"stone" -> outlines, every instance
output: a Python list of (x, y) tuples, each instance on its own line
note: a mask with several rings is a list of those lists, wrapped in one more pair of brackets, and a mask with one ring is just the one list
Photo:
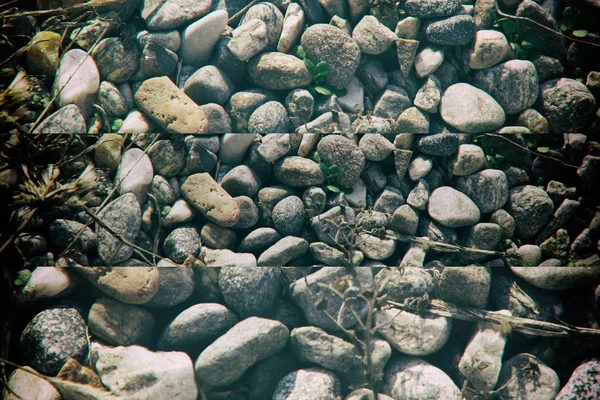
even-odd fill
[(391, 30), (377, 20), (377, 18), (371, 15), (367, 15), (361, 19), (359, 23), (354, 28), (352, 35), (353, 40), (357, 43), (363, 53), (368, 54), (377, 55), (383, 53), (391, 47), (397, 37)]
[(110, 82), (104, 81), (100, 84), (98, 95), (98, 100), (100, 104), (104, 109), (109, 117), (116, 118), (122, 118), (126, 116), (129, 110), (129, 105), (127, 105), (124, 97), (120, 92), (117, 86)]
[[(468, 58), (468, 62), (469, 68), (478, 70), (492, 67), (502, 62), (508, 57), (510, 49), (505, 35), (501, 32), (493, 30), (477, 30), (473, 44), (469, 51)], [(477, 13), (475, 16), (475, 22), (477, 26)]]
[(476, 145), (468, 144), (459, 145), (457, 153), (449, 163), (449, 167), (454, 176), (468, 176), (478, 171), (482, 168), (486, 161), (484, 152), (483, 152), (482, 148)]
[(142, 81), (154, 77), (169, 76), (173, 75), (176, 71), (178, 60), (177, 54), (157, 43), (153, 42), (149, 42), (143, 49), (141, 58), (140, 59), (140, 66), (138, 71), (131, 79), (135, 81)]
[(178, 30), (173, 29), (173, 30), (164, 31), (160, 32), (149, 32), (145, 30), (138, 32), (136, 36), (138, 47), (143, 49), (148, 43), (153, 42), (159, 44), (167, 49), (171, 50), (173, 52), (177, 52), (181, 46), (181, 39), (180, 34)]
[[(98, 216), (102, 220), (104, 224), (122, 237), (130, 242), (134, 242), (139, 234), (141, 227), (141, 208), (133, 193), (127, 193), (110, 202)], [(102, 227), (97, 226), (96, 231), (98, 246), (98, 254), (107, 265), (114, 265), (129, 259), (133, 253), (133, 248), (123, 244), (119, 239), (114, 236)]]
[(262, 252), (279, 241), (282, 237), (274, 228), (258, 228), (249, 233), (246, 237), (241, 240), (238, 249), (239, 251), (257, 253)]
[(457, 152), (459, 144), (459, 139), (458, 135), (449, 133), (439, 133), (437, 134), (423, 135), (419, 137), (417, 144), (420, 151), (424, 154), (434, 156), (451, 156)]
[(222, 33), (227, 25), (228, 15), (227, 11), (221, 10), (216, 10), (190, 24), (181, 32), (181, 48), (179, 53), (184, 64), (199, 67), (203, 66), (209, 61), (217, 43)]
[(275, 162), (273, 169), (273, 173), (277, 180), (283, 184), (292, 187), (305, 187), (324, 184), (325, 180), (323, 173), (316, 162), (306, 158), (295, 156), (284, 157)]
[(417, 93), (414, 99), (414, 105), (424, 111), (431, 113), (437, 113), (439, 104), (441, 97), (441, 85), (438, 79), (433, 75), (429, 75), (426, 81)]
[(449, 16), (453, 14), (459, 9), (461, 4), (460, 1), (454, 0), (450, 1), (432, 0), (408, 0), (405, 5), (406, 12), (411, 16), (415, 17), (426, 18)]
[(209, 65), (199, 69), (187, 80), (183, 89), (186, 94), (198, 105), (203, 105), (209, 103), (215, 103), (221, 105), (225, 103), (234, 92), (234, 84), (219, 68)]
[(231, 119), (223, 107), (217, 104), (211, 103), (200, 106), (206, 115), (208, 123), (207, 133), (215, 133), (213, 134), (231, 132), (232, 126)]
[(32, 132), (37, 133), (56, 134), (68, 132), (71, 133), (87, 133), (86, 123), (79, 107), (74, 104), (68, 104), (44, 119), (42, 123)]
[(281, 322), (255, 317), (250, 317), (238, 323), (226, 333), (206, 348), (196, 360), (195, 367), (196, 378), (200, 384), (214, 386), (224, 386), (236, 381), (253, 365), (281, 351), (287, 343), (289, 338), (289, 331)]
[(515, 220), (515, 233), (519, 236), (526, 239), (536, 236), (551, 217), (554, 207), (553, 203), (544, 190), (530, 185), (516, 187), (510, 190), (506, 209)]
[(253, 254), (245, 253), (237, 253), (227, 249), (218, 249), (214, 250), (203, 246), (200, 255), (207, 267), (233, 267), (256, 268), (256, 258)]
[(429, 115), (416, 107), (410, 107), (403, 111), (398, 117), (394, 129), (397, 134), (394, 143), (397, 148), (409, 150), (411, 148), (413, 140), (413, 133), (424, 134), (429, 133)]
[(358, 144), (360, 149), (362, 150), (365, 155), (365, 159), (372, 161), (381, 161), (390, 155), (395, 148), (393, 144), (383, 136), (380, 134), (371, 134), (369, 135), (364, 135), (360, 140)]
[(55, 32), (47, 31), (42, 31), (35, 34), (29, 42), (26, 52), (26, 61), (29, 72), (36, 75), (42, 75), (53, 76), (58, 68), (60, 59), (59, 52), (61, 41), (61, 35)]
[[(524, 353), (510, 358), (503, 363), (498, 380), (497, 385), (502, 396), (511, 397), (523, 396), (527, 398), (553, 398), (560, 399), (560, 396), (556, 397), (559, 392), (560, 386), (560, 382), (558, 374), (536, 357), (530, 354)], [(529, 376), (525, 371), (529, 366), (539, 372), (533, 377)]]
[(274, 307), (280, 293), (281, 273), (279, 267), (230, 267), (221, 268), (219, 276), (219, 286), (226, 304), (243, 319), (252, 316), (265, 316), (269, 314)]
[(419, 30), (420, 30), (421, 22), (419, 18), (408, 16), (398, 22), (396, 26), (395, 31), (396, 35), (400, 38), (406, 39), (410, 39), (412, 40), (417, 39)]
[(517, 124), (525, 127), (529, 129), (532, 133), (537, 134), (544, 134), (549, 132), (548, 123), (547, 119), (543, 116), (535, 109), (529, 108), (520, 113), (517, 120)]
[(288, 196), (277, 203), (273, 209), (272, 216), (274, 227), (282, 236), (300, 236), (304, 230), (305, 221), (306, 217), (304, 209), (304, 204), (300, 198), (296, 196)]
[[(92, 114), (92, 104), (95, 102), (100, 83), (100, 74), (93, 58), (80, 49), (72, 49), (63, 55), (57, 70), (54, 86), (54, 93), (59, 93), (57, 99), (57, 106), (61, 108), (69, 104), (75, 104), (85, 119), (89, 118)], [(74, 132), (76, 131), (66, 130), (60, 133), (69, 132)]]
[(268, 44), (265, 48), (270, 51), (274, 51), (278, 44), (283, 27), (284, 21), (284, 16), (274, 4), (266, 2), (261, 2), (249, 8), (240, 22), (240, 26), (246, 22), (255, 19), (261, 20), (266, 25)]
[(163, 250), (166, 256), (177, 263), (183, 263), (187, 258), (190, 255), (196, 256), (200, 251), (200, 236), (194, 227), (181, 227), (175, 229), (164, 239), (163, 246)]
[(148, 302), (158, 292), (159, 284), (159, 273), (156, 267), (79, 267), (75, 270), (82, 275), (96, 287), (111, 297), (121, 302), (128, 304), (143, 304)]
[(144, 347), (136, 345), (124, 347), (113, 347), (96, 345), (92, 351), (93, 366), (105, 386), (117, 396), (134, 399), (153, 398), (167, 398), (171, 396), (187, 400), (195, 399), (198, 394), (198, 389), (194, 377), (192, 361), (187, 354), (180, 352), (153, 352)]
[(501, 208), (504, 206), (508, 198), (508, 184), (506, 176), (503, 171), (492, 169), (491, 168), (465, 176), (459, 177), (456, 181), (455, 188), (464, 193), (476, 204), (481, 213), (489, 213)]
[(120, 134), (125, 133), (142, 134), (151, 132), (156, 129), (153, 124), (143, 113), (138, 110), (133, 110), (128, 114), (124, 120), (122, 125), (118, 132)]
[(140, 8), (140, 13), (147, 25), (149, 29), (156, 30), (165, 30), (177, 28), (189, 22), (200, 18), (208, 14), (211, 6), (211, 2), (206, 0), (189, 0), (179, 1), (169, 0), (165, 1), (153, 0), (144, 0)]
[(376, 287), (385, 288), (385, 292), (388, 296), (390, 300), (401, 302), (410, 297), (419, 297), (428, 293), (433, 289), (433, 280), (430, 274), (421, 268), (406, 267), (401, 271), (395, 268), (385, 268), (381, 270), (375, 275), (374, 280)]
[(20, 337), (20, 352), (26, 362), (38, 371), (44, 374), (53, 375), (57, 374), (70, 357), (80, 360), (84, 358), (88, 350), (85, 320), (75, 308), (53, 308), (44, 310), (34, 316), (24, 329)]
[[(492, 278), (490, 270), (484, 267), (469, 266), (468, 268), (462, 267), (445, 267), (439, 279), (438, 288), (440, 299), (455, 304), (461, 305), (466, 307), (485, 308), (489, 297)], [(467, 292), (462, 289), (467, 286), (470, 288)]]
[(283, 25), (277, 46), (277, 51), (281, 53), (289, 53), (300, 38), (305, 22), (305, 13), (300, 5), (296, 3), (291, 3), (287, 8), (283, 22)]
[(205, 114), (200, 107), (167, 77), (165, 76), (145, 80), (135, 94), (135, 100), (140, 109), (147, 114), (159, 125), (165, 129), (170, 133), (193, 133), (198, 134), (207, 132), (208, 125), (208, 121)]
[(313, 113), (314, 105), (314, 99), (308, 90), (302, 89), (294, 89), (288, 93), (285, 100), (285, 104), (288, 115), (288, 117), (293, 128), (297, 128), (307, 123), (310, 119)]
[(245, 196), (252, 197), (258, 193), (262, 185), (261, 181), (257, 174), (245, 165), (241, 165), (233, 168), (226, 174), (221, 181), (221, 187), (227, 191), (232, 197), (241, 196)]
[(337, 377), (326, 369), (318, 368), (309, 368), (307, 369), (301, 369), (291, 372), (281, 379), (275, 388), (272, 398), (274, 400), (287, 400), (305, 398), (305, 399), (324, 400), (339, 398), (341, 391), (341, 385)]
[(555, 398), (558, 400), (563, 400), (580, 397), (581, 398), (591, 397), (595, 396), (600, 387), (597, 377), (600, 370), (600, 362), (597, 358), (593, 358), (579, 365), (573, 372), (568, 381)]
[(125, 43), (119, 38), (107, 38), (102, 40), (92, 52), (91, 54), (95, 61), (102, 79), (108, 81), (115, 83), (122, 83), (127, 81), (134, 76), (140, 66), (140, 59), (142, 55), (134, 45)]
[[(276, 101), (270, 101), (258, 107), (251, 115), (248, 121), (248, 131), (252, 133), (271, 134), (289, 132), (289, 119), (285, 107), (280, 103)], [(276, 160), (269, 160), (263, 156), (265, 161), (272, 162)], [(261, 148), (259, 146), (259, 152), (261, 152)]]
[[(229, 114), (231, 118), (233, 127), (235, 132), (248, 132), (248, 121), (252, 113), (260, 106), (270, 101), (276, 100), (275, 96), (270, 91), (263, 89), (249, 89), (251, 90), (241, 91), (233, 94), (226, 104), (225, 109)], [(249, 143), (245, 147), (248, 148), (254, 137), (253, 135), (248, 136), (244, 135), (226, 135), (223, 139), (223, 143), (226, 137), (233, 142)], [(240, 163), (243, 157), (236, 163), (228, 163), (234, 165)], [(234, 140), (233, 137), (239, 137)], [(248, 141), (248, 137), (252, 138)], [(237, 157), (233, 159), (238, 160)]]
[(433, 219), (445, 226), (454, 228), (459, 227), (469, 226), (478, 222), (480, 218), (480, 211), (474, 202), (466, 195), (448, 186), (435, 189), (430, 196), (428, 204), (428, 213)]
[(276, 52), (262, 53), (248, 62), (248, 73), (253, 81), (259, 86), (273, 90), (288, 90), (307, 86), (311, 83), (312, 78), (304, 63), (296, 57), (291, 55)]
[(597, 268), (591, 268), (584, 266), (576, 266), (567, 268), (559, 266), (555, 267), (540, 267), (534, 268), (523, 266), (510, 266), (511, 270), (516, 275), (536, 287), (549, 290), (565, 290), (585, 287), (593, 285), (600, 280), (600, 270)]
[(512, 60), (487, 69), (477, 71), (474, 76), (473, 83), (474, 86), (485, 91), (491, 95), (502, 107), (507, 115), (517, 114), (533, 105), (538, 97), (539, 86), (537, 72), (533, 63), (525, 60)]
[[(412, 102), (410, 96), (404, 89), (394, 85), (388, 85), (376, 104), (373, 110), (373, 115), (377, 117), (386, 118), (397, 120), (402, 114), (412, 107)], [(398, 130), (398, 123), (396, 123), (395, 129)]]
[(57, 219), (52, 221), (49, 228), (49, 238), (52, 243), (62, 249), (69, 247), (73, 250), (85, 252), (96, 247), (97, 241), (96, 234), (88, 227), (81, 223), (74, 221), (63, 219)]
[(16, 292), (16, 298), (24, 303), (33, 302), (44, 299), (51, 299), (67, 293), (73, 288), (73, 282), (68, 272), (61, 268), (48, 268), (44, 266), (40, 266), (35, 268), (32, 272), (30, 277), (25, 286), (20, 290)]
[(355, 76), (346, 88), (346, 94), (338, 98), (338, 102), (343, 111), (350, 113), (358, 113), (364, 111), (364, 86), (359, 79)]
[(589, 124), (596, 109), (596, 102), (593, 96), (587, 87), (581, 83), (575, 80), (567, 78), (561, 78), (545, 82), (540, 87), (540, 91), (538, 101), (536, 107), (547, 120), (549, 125), (549, 132), (559, 134), (566, 132), (582, 132)]
[(189, 176), (181, 187), (181, 191), (186, 200), (188, 201), (206, 217), (217, 225), (225, 227), (232, 227), (238, 222), (240, 215), (239, 207), (231, 195), (226, 192), (208, 173), (202, 173)]
[(174, 177), (182, 170), (186, 164), (185, 154), (182, 143), (180, 142), (169, 140), (157, 140), (148, 150), (148, 155), (152, 163), (154, 173), (166, 177)]
[(425, 36), (429, 42), (437, 45), (448, 46), (462, 46), (471, 43), (475, 35), (475, 23), (473, 17), (469, 15), (455, 15), (439, 20), (434, 20), (434, 22), (430, 22), (425, 25)]
[(49, 382), (45, 379), (39, 377), (30, 372), (32, 368), (26, 367), (22, 369), (17, 369), (12, 373), (10, 374), (7, 385), (11, 388), (12, 393), (5, 387), (2, 392), (3, 399), (10, 400), (14, 400), (30, 398), (34, 398), (40, 400), (58, 400), (62, 399), (60, 392)]
[(155, 322), (154, 318), (149, 311), (140, 307), (132, 305), (120, 303), (119, 301), (106, 297), (96, 300), (90, 309), (88, 316), (88, 323), (90, 332), (95, 336), (109, 344), (119, 346), (126, 346), (137, 344), (144, 346), (148, 346), (150, 342)]
[(329, 66), (330, 72), (325, 79), (325, 83), (335, 89), (342, 89), (348, 86), (358, 67), (361, 55), (361, 51), (357, 43), (345, 33), (341, 30), (333, 26), (324, 24), (316, 24), (305, 30), (301, 38), (301, 44), (305, 50), (308, 58), (315, 63), (325, 61)]
[(329, 166), (337, 165), (339, 169), (338, 183), (341, 187), (348, 188), (352, 187), (361, 174), (363, 170), (365, 162), (365, 156), (358, 146), (348, 139), (339, 135), (328, 135), (321, 139), (317, 146), (317, 150), (321, 158), (322, 162)]
[(459, 83), (451, 86), (445, 91), (440, 102), (440, 114), (443, 120), (453, 127), (467, 133), (479, 133), (497, 129), (503, 125), (505, 120), (505, 113), (501, 106), (489, 94), (466, 83)]
[(409, 204), (404, 204), (399, 207), (394, 211), (390, 220), (388, 223), (388, 228), (393, 230), (401, 234), (405, 234), (413, 236), (416, 234), (419, 218), (418, 211), (415, 211)]
[(414, 60), (414, 64), (415, 70), (417, 74), (421, 79), (435, 72), (442, 64), (444, 60), (444, 53), (442, 49), (438, 47), (432, 46), (426, 46), (415, 56)]
[(291, 261), (304, 255), (309, 250), (309, 243), (303, 238), (291, 236), (284, 237), (264, 251), (257, 260), (258, 265), (262, 267), (267, 266), (276, 266), (285, 265)]
[(268, 46), (267, 25), (262, 21), (258, 19), (251, 19), (242, 24), (232, 32), (232, 39), (226, 44), (229, 50), (239, 61), (247, 61), (262, 51)]
[(115, 184), (117, 187), (117, 192), (122, 195), (132, 192), (140, 205), (144, 204), (153, 179), (154, 171), (150, 158), (143, 150), (136, 148), (131, 148), (124, 153), (115, 176)]

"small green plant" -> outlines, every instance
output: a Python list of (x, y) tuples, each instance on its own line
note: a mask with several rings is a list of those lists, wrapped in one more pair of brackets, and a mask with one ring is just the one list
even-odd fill
[(579, 38), (583, 38), (588, 35), (588, 31), (580, 29), (574, 29), (578, 21), (580, 12), (575, 8), (569, 6), (564, 9), (562, 13), (562, 17), (559, 23), (560, 28), (561, 32), (566, 34), (570, 32), (572, 36)]
[(16, 287), (22, 287), (26, 285), (30, 279), (32, 274), (30, 273), (32, 272), (26, 269), (22, 269), (22, 270), (17, 271), (16, 276), (14, 282), (13, 282)]
[(294, 54), (303, 61), (312, 78), (312, 85), (308, 89), (314, 98), (318, 94), (328, 96), (335, 92), (338, 97), (344, 96), (347, 92), (345, 90), (339, 91), (335, 91), (324, 83), (330, 71), (329, 66), (326, 61), (321, 61), (316, 64), (308, 58), (304, 49), (300, 44), (294, 50)]
[(339, 172), (339, 167), (336, 165), (327, 166), (326, 164), (322, 162), (321, 158), (318, 152), (314, 152), (312, 159), (318, 164), (325, 177), (325, 183), (322, 187), (325, 192), (339, 193), (342, 192), (346, 194), (352, 193), (352, 189), (341, 188), (337, 186), (338, 182)]
[(516, 59), (525, 59), (532, 60), (538, 57), (542, 53), (537, 49), (535, 44), (525, 40), (521, 40), (517, 32), (514, 20), (507, 18), (499, 18), (493, 23), (493, 27), (505, 35), (513, 52)]

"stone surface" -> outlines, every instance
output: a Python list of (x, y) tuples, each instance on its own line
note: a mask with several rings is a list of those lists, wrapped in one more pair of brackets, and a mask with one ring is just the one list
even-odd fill
[[(523, 353), (515, 356), (505, 361), (500, 372), (497, 386), (501, 388), (499, 391), (504, 396), (509, 397), (544, 398), (561, 399), (560, 395), (556, 398), (560, 388), (560, 384), (559, 377), (555, 371), (549, 367), (536, 357), (530, 354)], [(538, 372), (533, 378), (526, 373), (526, 367), (532, 367)], [(582, 398), (585, 395), (581, 394)], [(569, 399), (569, 396), (564, 397)]]
[(365, 156), (358, 146), (348, 139), (339, 135), (329, 135), (322, 138), (317, 145), (317, 150), (323, 162), (330, 167), (336, 164), (339, 168), (339, 173), (338, 182), (341, 187), (349, 188), (353, 186), (363, 170), (365, 162)]
[(240, 215), (240, 210), (237, 204), (231, 195), (224, 190), (208, 173), (202, 173), (189, 176), (181, 187), (181, 191), (186, 200), (210, 220), (216, 224), (225, 227), (232, 227), (239, 221)]
[(353, 28), (352, 37), (358, 45), (363, 53), (368, 54), (377, 55), (383, 53), (391, 47), (397, 37), (391, 30), (377, 20), (377, 18), (371, 15), (367, 15), (361, 19), (359, 23)]
[[(508, 57), (509, 51), (509, 45), (505, 35), (501, 32), (493, 30), (477, 30), (473, 44), (469, 51), (468, 58), (469, 68), (478, 70), (489, 68), (504, 61)], [(475, 16), (475, 22), (477, 26), (477, 13)]]
[(508, 183), (504, 172), (496, 169), (488, 169), (465, 176), (459, 177), (456, 181), (455, 188), (464, 193), (476, 204), (481, 213), (489, 213), (501, 208), (504, 206), (508, 198)]
[(597, 377), (600, 370), (600, 362), (598, 359), (594, 358), (579, 365), (572, 374), (565, 386), (561, 389), (556, 398), (558, 400), (564, 400), (574, 398), (583, 398), (596, 396), (600, 387)]
[(79, 109), (85, 120), (92, 115), (92, 104), (95, 102), (100, 83), (100, 74), (93, 58), (80, 49), (73, 49), (64, 54), (56, 72), (56, 76), (54, 86), (54, 92), (59, 93), (56, 101), (59, 108), (63, 107), (69, 104), (75, 104)]
[(227, 75), (217, 67), (213, 66), (206, 66), (199, 69), (187, 80), (183, 89), (186, 94), (198, 105), (203, 105), (209, 103), (215, 103), (221, 105), (225, 103), (234, 92), (234, 84)]
[[(114, 232), (119, 234), (128, 241), (133, 243), (139, 234), (141, 227), (141, 208), (133, 193), (127, 193), (110, 202), (102, 212), (98, 215), (103, 222)], [(98, 253), (106, 265), (116, 265), (130, 258), (134, 250), (129, 246), (123, 244), (118, 238), (114, 236), (102, 227), (97, 226), (96, 232), (98, 243)]]
[(475, 35), (475, 23), (473, 17), (469, 15), (455, 15), (450, 17), (439, 20), (434, 20), (434, 22), (427, 23), (425, 29), (425, 36), (429, 42), (437, 45), (448, 46), (462, 46), (470, 43), (473, 39)]
[(554, 208), (552, 201), (548, 196), (544, 190), (530, 185), (515, 187), (510, 191), (506, 209), (515, 220), (515, 233), (523, 238), (531, 238), (538, 234), (543, 227), (550, 218)]
[(477, 133), (490, 131), (499, 128), (504, 124), (505, 118), (505, 113), (501, 106), (489, 94), (466, 83), (460, 83), (450, 86), (444, 93), (440, 102), (440, 114), (443, 120), (453, 127), (467, 133)]
[(449, 227), (460, 227), (472, 225), (478, 222), (480, 218), (480, 211), (474, 202), (464, 194), (450, 187), (446, 186), (437, 189), (432, 192), (428, 204), (428, 212), (431, 217), (443, 225)]
[(220, 270), (219, 279), (219, 285), (225, 301), (227, 305), (243, 319), (252, 316), (264, 316), (268, 315), (275, 305), (280, 291), (281, 273), (278, 266), (273, 268), (259, 267), (224, 267)]
[(227, 24), (228, 15), (226, 11), (222, 10), (217, 10), (199, 19), (188, 26), (181, 32), (181, 48), (179, 53), (184, 64), (198, 67), (202, 66), (208, 62), (221, 35)]
[(340, 397), (341, 386), (337, 377), (332, 373), (325, 369), (319, 368), (309, 368), (307, 369), (300, 369), (286, 375), (277, 385), (272, 397), (273, 400), (311, 399), (318, 400), (328, 400)]
[(275, 52), (270, 52), (261, 54), (251, 60), (248, 64), (248, 73), (253, 81), (259, 86), (273, 90), (288, 90), (308, 86), (311, 82), (312, 78), (304, 63), (299, 59), (291, 55)]
[(90, 332), (95, 336), (112, 345), (125, 346), (136, 344), (147, 346), (150, 342), (155, 322), (153, 315), (147, 310), (133, 305), (124, 304), (116, 300), (106, 297), (97, 300), (90, 309), (88, 316), (88, 323)]
[(550, 133), (554, 133), (561, 134), (567, 132), (579, 132), (584, 130), (589, 122), (596, 108), (596, 101), (585, 85), (572, 79), (566, 78), (562, 78), (543, 83), (540, 87), (540, 92), (537, 107), (548, 121)]

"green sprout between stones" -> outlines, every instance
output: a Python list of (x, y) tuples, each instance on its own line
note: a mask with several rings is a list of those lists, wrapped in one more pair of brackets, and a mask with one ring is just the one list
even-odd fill
[(575, 29), (580, 12), (576, 8), (569, 6), (564, 9), (562, 14), (562, 18), (559, 23), (560, 29), (563, 33), (568, 33), (570, 32), (572, 36), (579, 38), (583, 38), (588, 35), (588, 31), (580, 29)]
[(336, 165), (327, 166), (322, 160), (318, 152), (315, 151), (312, 158), (319, 166), (325, 177), (325, 183), (321, 188), (326, 192), (338, 193), (342, 192), (346, 194), (352, 193), (352, 189), (340, 188), (338, 185), (339, 171), (339, 167)]
[(541, 52), (537, 49), (535, 44), (521, 39), (516, 31), (516, 26), (514, 20), (507, 18), (498, 18), (493, 24), (493, 28), (503, 33), (507, 39), (516, 59), (523, 59), (532, 60), (541, 55)]
[(22, 287), (26, 285), (30, 279), (32, 274), (31, 271), (30, 271), (26, 269), (22, 269), (22, 270), (17, 271), (16, 276), (14, 282), (13, 282), (16, 287)]
[(313, 61), (308, 58), (304, 49), (300, 44), (294, 48), (294, 54), (299, 58), (303, 60), (306, 67), (312, 78), (312, 85), (307, 89), (315, 98), (317, 93), (324, 96), (328, 96), (335, 92), (338, 97), (342, 97), (346, 94), (346, 90), (335, 91), (324, 83), (330, 71), (328, 63), (324, 61), (321, 61), (315, 64)]

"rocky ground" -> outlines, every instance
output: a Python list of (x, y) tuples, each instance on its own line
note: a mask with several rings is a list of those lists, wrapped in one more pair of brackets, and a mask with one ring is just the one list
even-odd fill
[(35, 370), (16, 370), (6, 362), (0, 376), (5, 398), (44, 399), (372, 399), (376, 389), (380, 399), (461, 398), (575, 399), (598, 394), (600, 302), (600, 128), (597, 5), (583, 1), (570, 2), (421, 0), (376, 3), (360, 0), (312, 0), (263, 2), (188, 0), (111, 0), (86, 4), (73, 0), (59, 13), (53, 0), (2, 5), (0, 19), (5, 34), (0, 46), (9, 57), (0, 62), (0, 113), (2, 157), (0, 168), (0, 249), (6, 265), (2, 277), (2, 358)]

